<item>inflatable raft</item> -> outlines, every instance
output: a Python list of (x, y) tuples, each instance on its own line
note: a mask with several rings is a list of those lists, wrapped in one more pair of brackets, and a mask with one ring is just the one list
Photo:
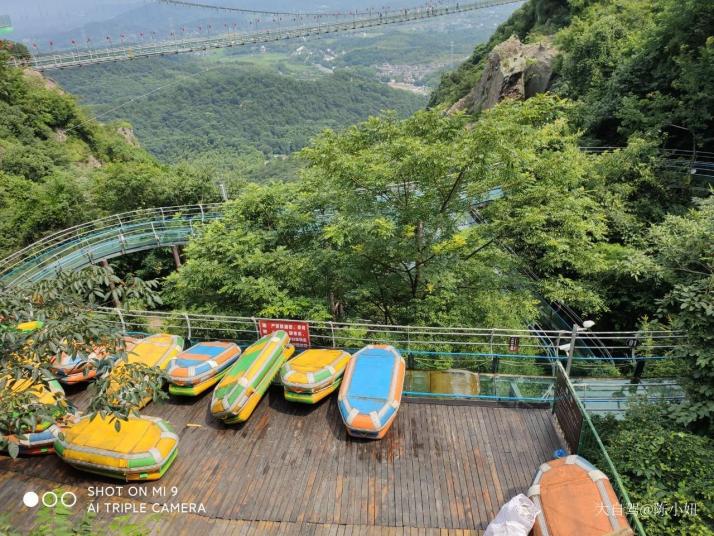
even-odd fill
[(36, 320), (34, 321), (30, 321), (21, 323), (16, 326), (17, 330), (24, 333), (30, 333), (42, 328), (44, 325), (43, 321)]
[(338, 398), (338, 407), (349, 434), (356, 437), (379, 439), (383, 437), (389, 429), (396, 416), (401, 400), (405, 371), (405, 362), (396, 349), (388, 345), (369, 345), (354, 354), (346, 369)]
[(281, 381), (284, 388), (285, 398), (290, 401), (313, 404), (323, 399), (339, 388), (346, 367), (351, 357), (349, 353), (336, 349), (311, 349), (303, 352), (293, 359), (284, 364), (280, 373)]
[(169, 392), (174, 395), (195, 396), (200, 394), (220, 381), (231, 366), (239, 357), (242, 351), (235, 343), (215, 341), (217, 342), (204, 342), (197, 344), (185, 351), (169, 362), (167, 369), (170, 383)]
[(155, 334), (140, 340), (133, 347), (131, 351), (127, 351), (127, 363), (140, 363), (150, 366), (158, 367), (165, 370), (170, 360), (178, 356), (183, 349), (184, 341), (182, 337), (168, 334)]
[(229, 424), (243, 422), (248, 419), (284, 363), (294, 353), (294, 347), (289, 344), (289, 337), (285, 331), (277, 331), (262, 338), (247, 348), (241, 357), (231, 366), (212, 394), (211, 412), (215, 417)]
[[(130, 364), (139, 363), (152, 367), (157, 367), (163, 369), (167, 367), (170, 360), (178, 356), (182, 351), (184, 342), (182, 337), (174, 335), (164, 334), (157, 334), (141, 339), (131, 350), (127, 352), (127, 358), (126, 363)], [(112, 372), (112, 385), (110, 388), (110, 392), (118, 391), (122, 376), (122, 368), (125, 362), (120, 362)], [(144, 398), (134, 408), (138, 410), (146, 406), (153, 398), (152, 394), (149, 394)]]
[[(71, 385), (92, 380), (96, 377), (96, 372), (95, 365), (96, 361), (107, 358), (107, 350), (99, 345), (90, 355), (81, 354), (73, 355), (63, 354), (51, 364), (50, 369), (60, 382), (67, 385)], [(130, 337), (123, 337), (126, 352), (129, 353), (140, 340)]]
[(132, 416), (126, 421), (120, 421), (121, 425), (120, 432), (115, 431), (115, 421), (98, 416), (92, 421), (86, 416), (67, 429), (55, 440), (55, 450), (64, 461), (80, 470), (127, 481), (157, 480), (167, 471), (176, 457), (178, 450), (178, 437), (169, 423), (159, 418), (144, 416)]
[[(19, 448), (19, 453), (23, 455), (32, 455), (50, 453), (54, 451), (54, 443), (59, 430), (55, 423), (50, 421), (36, 424), (33, 430), (29, 430), (22, 434), (16, 435), (3, 435), (0, 430), (0, 438), (5, 440), (9, 443), (15, 443)], [(60, 384), (55, 379), (45, 383), (34, 382), (29, 379), (16, 380), (7, 378), (5, 388), (18, 393), (29, 391), (34, 392), (39, 403), (54, 406), (64, 397), (64, 392)]]
[(537, 516), (533, 532), (534, 536), (602, 536), (616, 533), (620, 536), (632, 534), (617, 497), (609, 481), (608, 477), (580, 456), (573, 455), (554, 460), (541, 465), (528, 492), (528, 497), (533, 501), (540, 511)]

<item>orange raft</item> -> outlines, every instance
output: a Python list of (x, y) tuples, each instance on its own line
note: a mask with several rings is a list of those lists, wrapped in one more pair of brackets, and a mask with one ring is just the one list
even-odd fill
[(537, 516), (533, 532), (533, 536), (598, 536), (613, 535), (624, 536), (633, 534), (631, 530), (622, 508), (607, 476), (582, 457), (576, 455), (572, 455), (545, 463), (541, 465), (528, 492), (528, 497), (533, 501), (540, 511)]
[[(95, 347), (93, 352), (89, 355), (81, 354), (71, 355), (64, 353), (59, 358), (54, 360), (50, 366), (50, 370), (60, 382), (67, 385), (71, 385), (92, 380), (96, 377), (96, 370), (95, 366), (97, 361), (103, 359), (107, 358), (108, 354), (105, 347), (100, 345)], [(126, 352), (129, 353), (141, 339), (125, 336), (121, 339), (123, 339)]]

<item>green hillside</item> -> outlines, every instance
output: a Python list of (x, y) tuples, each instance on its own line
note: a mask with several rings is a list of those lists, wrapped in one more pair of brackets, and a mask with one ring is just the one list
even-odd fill
[(0, 256), (7, 255), (48, 232), (68, 227), (99, 216), (141, 207), (178, 204), (218, 198), (214, 180), (207, 168), (185, 166), (173, 168), (161, 164), (145, 150), (129, 142), (119, 131), (120, 124), (100, 125), (76, 101), (39, 75), (25, 74), (7, 64), (7, 56), (0, 52)]
[[(224, 63), (207, 60), (153, 60), (52, 73), (64, 87), (76, 94), (104, 119), (125, 119), (131, 122), (142, 145), (163, 161), (172, 162), (195, 157), (208, 150), (237, 154), (256, 149), (267, 155), (290, 153), (307, 145), (311, 138), (325, 128), (342, 128), (387, 109), (395, 110), (403, 117), (424, 106), (424, 97), (390, 88), (363, 75), (343, 70), (332, 74), (320, 74), (313, 66), (304, 67), (268, 56), (260, 56), (240, 62), (232, 58)], [(172, 82), (155, 97), (139, 99), (117, 110), (118, 104)]]

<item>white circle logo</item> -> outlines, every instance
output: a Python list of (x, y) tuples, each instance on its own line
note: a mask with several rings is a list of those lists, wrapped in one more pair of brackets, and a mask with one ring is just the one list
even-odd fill
[(52, 508), (56, 506), (58, 501), (58, 497), (56, 493), (52, 492), (45, 492), (42, 496), (42, 503), (45, 507)]
[(77, 500), (77, 496), (72, 492), (64, 492), (61, 497), (61, 502), (65, 507), (70, 508), (74, 506), (76, 504)]
[[(72, 492), (67, 491), (59, 495), (55, 492), (51, 491), (52, 492), (45, 492), (42, 496), (42, 503), (45, 507), (54, 508), (59, 503), (68, 508), (73, 507), (77, 501), (77, 496)], [(26, 494), (24, 500), (26, 505), (27, 503), (28, 495), (34, 495), (34, 506), (36, 505), (38, 500), (37, 495), (33, 492)]]
[(37, 493), (31, 491), (25, 493), (23, 497), (23, 502), (26, 507), (32, 508), (38, 505), (39, 501), (39, 497)]

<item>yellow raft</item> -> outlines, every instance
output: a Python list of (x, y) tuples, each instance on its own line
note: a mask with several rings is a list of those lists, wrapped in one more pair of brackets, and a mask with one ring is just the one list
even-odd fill
[[(25, 455), (52, 453), (54, 442), (59, 430), (55, 423), (49, 421), (36, 424), (33, 428), (29, 428), (19, 435), (12, 434), (4, 435), (0, 430), (0, 439), (4, 439), (9, 443), (15, 443), (19, 448), (19, 453)], [(38, 403), (55, 407), (64, 396), (64, 392), (58, 381), (52, 380), (46, 383), (34, 382), (30, 379), (23, 379), (17, 380), (7, 377), (5, 381), (5, 388), (17, 393), (29, 391), (34, 393)]]
[(183, 338), (179, 336), (167, 334), (155, 334), (141, 340), (127, 353), (128, 357), (127, 362), (131, 364), (134, 363), (140, 363), (165, 369), (168, 365), (169, 361), (181, 353), (184, 343)]
[[(109, 392), (113, 392), (119, 389), (122, 381), (122, 370), (124, 363), (132, 364), (139, 363), (152, 367), (157, 367), (165, 370), (170, 361), (176, 357), (182, 352), (184, 342), (182, 337), (168, 334), (157, 334), (148, 337), (139, 341), (131, 350), (127, 352), (127, 358), (126, 362), (120, 362), (112, 373), (113, 379)], [(137, 410), (146, 406), (153, 398), (152, 394), (149, 394), (140, 401), (136, 408)]]
[(55, 452), (67, 463), (81, 470), (127, 481), (159, 480), (175, 460), (178, 450), (178, 437), (168, 422), (158, 418), (146, 416), (132, 416), (126, 421), (120, 421), (121, 427), (118, 433), (115, 428), (115, 421), (98, 416), (92, 421), (86, 416), (64, 431), (62, 435), (55, 440)]
[(313, 404), (327, 397), (340, 386), (345, 369), (351, 358), (350, 354), (342, 350), (336, 349), (311, 349), (303, 352), (298, 356), (285, 364), (281, 369), (281, 380), (284, 387), (284, 395), (287, 400), (297, 402)]

